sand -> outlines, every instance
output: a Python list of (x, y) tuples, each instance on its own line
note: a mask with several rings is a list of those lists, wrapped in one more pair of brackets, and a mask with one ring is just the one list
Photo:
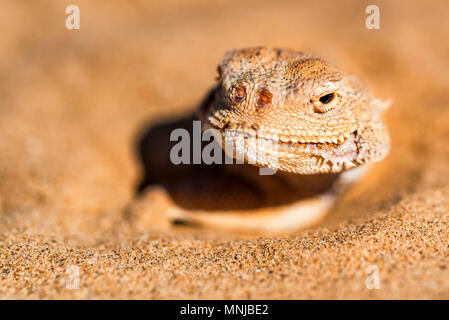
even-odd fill
[[(175, 2), (115, 1), (111, 3), (77, 0), (81, 11), (81, 29), (69, 31), (65, 27), (65, 8), (71, 1), (1, 1), (0, 72), (0, 299), (53, 299), (174, 299), (268, 298), (272, 299), (449, 298), (449, 142), (449, 26), (447, 1), (423, 2), (377, 1), (381, 11), (381, 30), (365, 29), (365, 1), (262, 3), (258, 1), (191, 1)], [(314, 53), (363, 78), (380, 98), (393, 98), (394, 103), (385, 116), (392, 138), (392, 154), (384, 161), (374, 165), (366, 177), (347, 191), (328, 217), (316, 227), (283, 236), (246, 236), (185, 227), (162, 229), (147, 224), (129, 223), (124, 212), (134, 195), (141, 173), (135, 149), (136, 139), (147, 122), (162, 118), (181, 116), (191, 111), (214, 82), (217, 63), (227, 48), (254, 45), (287, 47)], [(373, 288), (373, 274), (378, 273), (378, 289)]]

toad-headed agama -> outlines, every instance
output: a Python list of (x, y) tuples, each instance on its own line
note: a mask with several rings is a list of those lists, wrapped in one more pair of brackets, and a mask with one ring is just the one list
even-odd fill
[[(361, 177), (367, 164), (381, 160), (389, 153), (390, 143), (388, 131), (380, 116), (390, 103), (376, 98), (360, 80), (315, 56), (288, 50), (259, 47), (227, 51), (218, 68), (218, 79), (216, 84), (198, 108), (197, 116), (202, 122), (202, 130), (214, 129), (225, 152), (230, 156), (250, 164), (228, 166), (221, 174), (229, 181), (217, 187), (212, 183), (203, 193), (200, 187), (190, 199), (194, 203), (196, 198), (203, 197), (210, 205), (208, 210), (201, 208), (186, 209), (175, 202), (166, 200), (167, 218), (227, 229), (269, 232), (289, 231), (312, 225), (326, 214), (344, 188)], [(277, 173), (271, 177), (258, 175), (257, 167), (276, 169)], [(223, 202), (234, 203), (234, 207), (222, 209)], [(236, 179), (243, 183), (244, 187), (236, 186)], [(233, 146), (229, 154), (227, 146), (230, 142)]]

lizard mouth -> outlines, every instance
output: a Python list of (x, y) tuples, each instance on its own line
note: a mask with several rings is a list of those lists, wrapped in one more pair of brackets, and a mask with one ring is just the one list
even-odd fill
[(329, 135), (313, 135), (305, 130), (298, 134), (279, 134), (275, 131), (265, 130), (260, 129), (257, 124), (249, 125), (245, 124), (243, 125), (231, 123), (224, 123), (216, 118), (214, 117), (209, 117), (207, 122), (210, 126), (223, 132), (228, 131), (236, 132), (250, 136), (257, 136), (260, 138), (273, 141), (277, 143), (297, 144), (305, 144), (309, 143), (320, 144), (330, 143), (337, 145), (347, 140), (356, 130), (356, 128), (344, 132), (340, 130), (337, 134)]
[[(248, 163), (258, 166), (278, 169), (306, 174), (337, 172), (349, 169), (364, 163), (366, 159), (359, 158), (359, 149), (357, 141), (357, 130), (337, 136), (329, 137), (290, 137), (280, 136), (251, 127), (224, 125), (214, 125), (214, 120), (209, 119), (206, 126), (202, 129), (212, 128), (216, 129), (220, 134), (222, 141), (222, 147), (226, 153), (234, 158), (241, 159)], [(228, 151), (230, 143), (232, 145), (230, 154)]]

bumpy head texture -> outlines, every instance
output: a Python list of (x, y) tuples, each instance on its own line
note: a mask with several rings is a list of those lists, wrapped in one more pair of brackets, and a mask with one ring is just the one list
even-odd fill
[(226, 143), (233, 142), (232, 155), (258, 166), (267, 167), (303, 174), (338, 172), (367, 162), (381, 160), (389, 151), (389, 137), (385, 126), (379, 118), (381, 112), (387, 105), (374, 97), (356, 77), (343, 73), (334, 66), (318, 58), (303, 53), (279, 49), (251, 48), (240, 50), (232, 50), (227, 52), (218, 68), (219, 76), (218, 83), (211, 97), (203, 107), (201, 113), (203, 119), (209, 126), (219, 129)]

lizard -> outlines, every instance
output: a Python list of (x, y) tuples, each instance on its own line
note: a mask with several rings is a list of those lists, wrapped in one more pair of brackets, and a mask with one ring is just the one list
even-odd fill
[[(179, 221), (217, 228), (245, 231), (274, 232), (292, 231), (313, 225), (325, 216), (343, 190), (362, 177), (370, 163), (382, 160), (389, 153), (390, 141), (388, 130), (380, 115), (392, 103), (376, 98), (362, 81), (352, 74), (345, 73), (333, 65), (313, 55), (286, 49), (254, 47), (228, 50), (219, 64), (217, 82), (197, 109), (196, 116), (201, 122), (203, 131), (212, 129), (224, 152), (231, 158), (243, 160), (247, 165), (230, 165), (214, 176), (226, 177), (225, 182), (213, 183), (203, 187), (201, 178), (191, 177), (196, 183), (189, 180), (171, 189), (174, 196), (187, 192), (186, 203), (204, 197), (206, 202), (211, 203), (214, 210), (184, 206), (169, 199), (168, 191), (162, 188), (157, 193), (166, 203), (163, 207), (167, 217)], [(258, 167), (276, 170), (275, 176), (261, 176)], [(228, 152), (227, 143), (231, 143), (234, 147)], [(245, 205), (256, 202), (263, 205)], [(208, 173), (208, 179), (215, 175)]]

